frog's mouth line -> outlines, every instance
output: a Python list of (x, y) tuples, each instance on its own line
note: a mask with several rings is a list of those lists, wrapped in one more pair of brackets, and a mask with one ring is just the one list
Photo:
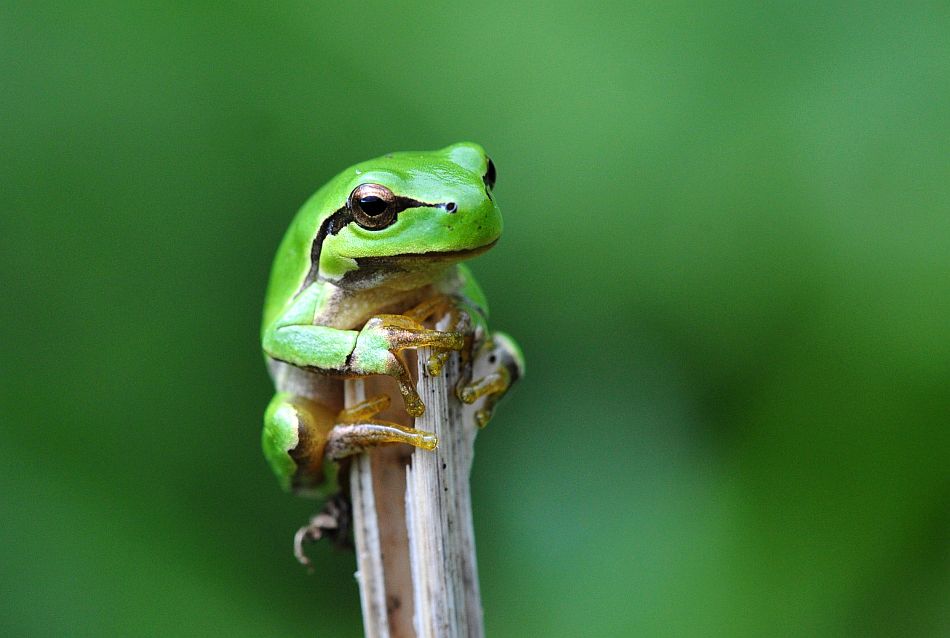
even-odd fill
[(406, 253), (389, 256), (377, 256), (353, 257), (360, 267), (369, 266), (380, 266), (397, 265), (404, 262), (424, 262), (428, 263), (444, 261), (459, 261), (480, 255), (493, 247), (499, 241), (496, 239), (488, 243), (475, 248), (450, 251), (434, 251), (419, 253)]
[[(384, 285), (384, 282), (408, 276), (413, 281), (428, 281), (440, 270), (453, 264), (476, 256), (490, 249), (498, 240), (496, 239), (486, 244), (470, 249), (447, 251), (433, 251), (421, 253), (407, 253), (389, 256), (369, 256), (352, 258), (358, 266), (353, 270), (346, 272), (337, 284), (346, 287), (365, 288)], [(417, 280), (412, 277), (422, 277)]]

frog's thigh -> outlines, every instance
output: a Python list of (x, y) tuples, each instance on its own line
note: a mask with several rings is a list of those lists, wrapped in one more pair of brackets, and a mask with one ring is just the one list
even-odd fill
[(324, 481), (323, 461), (329, 433), (335, 422), (335, 411), (312, 400), (286, 392), (280, 392), (273, 397), (265, 413), (262, 440), (264, 455), (284, 488), (298, 490), (313, 487)]

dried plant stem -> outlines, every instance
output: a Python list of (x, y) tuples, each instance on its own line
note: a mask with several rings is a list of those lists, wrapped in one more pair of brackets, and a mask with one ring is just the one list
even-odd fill
[[(350, 470), (350, 490), (353, 509), (354, 535), (365, 637), (370, 638), (411, 638), (415, 636), (412, 625), (413, 594), (404, 504), (405, 475), (411, 452), (409, 446), (387, 446), (355, 457)], [(399, 396), (394, 384), (389, 379), (374, 377), (369, 379), (346, 381), (345, 404), (352, 405), (383, 393)], [(407, 425), (412, 421), (404, 414), (392, 409), (379, 415), (387, 420), (401, 422)]]
[(459, 358), (456, 354), (450, 359), (443, 374), (434, 377), (427, 374), (423, 365), (419, 366), (419, 391), (427, 406), (426, 414), (416, 420), (416, 428), (433, 432), (439, 437), (439, 449), (434, 453), (418, 449), (413, 452), (412, 463), (407, 472), (406, 507), (415, 606), (414, 623), (418, 638), (479, 637), (484, 635), (472, 516), (469, 478), (473, 459), (476, 428), (472, 416), (455, 397), (454, 390), (459, 374)]
[[(379, 532), (375, 506), (375, 496), (372, 483), (371, 458), (369, 454), (360, 454), (351, 464), (351, 487), (357, 566), (357, 577), (359, 584), (365, 636), (369, 638), (383, 638), (389, 636)], [(362, 393), (362, 383), (353, 382), (355, 391)]]
[[(476, 428), (472, 409), (459, 403), (453, 391), (460, 375), (458, 354), (451, 357), (440, 375), (431, 377), (424, 368), (430, 352), (420, 349), (418, 359), (419, 393), (427, 407), (426, 414), (415, 421), (415, 428), (435, 432), (440, 439), (437, 451), (414, 450), (401, 446), (384, 447), (353, 459), (350, 476), (358, 570), (365, 635), (369, 638), (480, 638), (484, 635), (472, 520), (469, 481)], [(372, 395), (385, 380), (372, 379), (347, 381), (346, 397), (348, 406)]]

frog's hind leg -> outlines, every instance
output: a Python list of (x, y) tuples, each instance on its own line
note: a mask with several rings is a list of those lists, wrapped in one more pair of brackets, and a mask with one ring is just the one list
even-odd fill
[(437, 448), (438, 440), (434, 434), (378, 419), (377, 414), (389, 406), (390, 400), (388, 396), (382, 395), (341, 411), (337, 418), (337, 423), (330, 433), (325, 452), (327, 457), (336, 460), (364, 452), (378, 445), (392, 443), (403, 443), (428, 450)]
[(329, 434), (335, 423), (336, 417), (335, 410), (307, 398), (286, 392), (279, 392), (274, 396), (265, 412), (262, 445), (264, 455), (284, 489), (299, 493), (313, 492), (327, 483), (327, 477), (324, 471), (324, 458)]
[(346, 495), (341, 492), (330, 498), (324, 505), (320, 512), (312, 516), (308, 524), (298, 529), (294, 537), (294, 554), (298, 561), (312, 571), (311, 562), (305, 552), (305, 547), (327, 537), (338, 547), (351, 548), (350, 537), (350, 530), (352, 522), (351, 505)]
[(334, 489), (333, 472), (329, 472), (324, 460), (336, 461), (365, 451), (379, 445), (393, 443), (404, 443), (429, 450), (437, 448), (437, 438), (434, 434), (378, 419), (377, 414), (389, 406), (389, 396), (380, 396), (339, 412), (317, 402), (291, 393), (282, 392), (275, 395), (265, 413), (262, 445), (265, 456), (281, 484), (287, 490), (304, 494), (326, 494)]

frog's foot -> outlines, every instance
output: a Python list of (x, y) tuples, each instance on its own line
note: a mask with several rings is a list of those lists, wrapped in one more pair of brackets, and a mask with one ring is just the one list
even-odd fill
[(337, 425), (330, 431), (325, 452), (327, 457), (336, 460), (364, 452), (381, 444), (394, 443), (403, 443), (428, 450), (434, 450), (438, 444), (438, 439), (434, 434), (378, 419), (376, 415), (390, 405), (389, 396), (382, 395), (341, 411), (337, 419)]
[(479, 427), (485, 427), (491, 418), (496, 404), (507, 392), (510, 388), (524, 373), (524, 361), (519, 346), (505, 333), (496, 333), (482, 345), (476, 358), (476, 365), (487, 363), (490, 370), (487, 374), (465, 383), (461, 383), (455, 390), (459, 400), (466, 404), (473, 404), (484, 396), (484, 402), (475, 415), (476, 422)]
[(339, 546), (347, 546), (349, 542), (349, 534), (351, 526), (351, 514), (349, 502), (342, 493), (338, 493), (325, 504), (321, 511), (312, 517), (307, 525), (300, 528), (294, 536), (294, 554), (298, 561), (312, 572), (311, 562), (305, 552), (305, 547), (323, 538), (327, 538)]
[(503, 367), (499, 367), (493, 372), (462, 386), (457, 389), (457, 396), (464, 403), (473, 405), (479, 398), (486, 397), (482, 407), (475, 414), (476, 423), (480, 427), (485, 427), (490, 420), (497, 402), (507, 391), (512, 383), (510, 373)]
[[(450, 331), (465, 336), (469, 331), (469, 318), (459, 307), (453, 299), (445, 295), (439, 295), (424, 301), (404, 314), (412, 319), (421, 323), (434, 318), (448, 317), (448, 324)], [(437, 350), (431, 354), (426, 363), (427, 372), (432, 376), (438, 376), (441, 372), (451, 353), (451, 350)]]
[(420, 416), (425, 412), (425, 407), (417, 392), (407, 364), (402, 354), (403, 350), (430, 347), (437, 350), (460, 350), (466, 341), (461, 333), (427, 329), (419, 321), (404, 315), (378, 315), (369, 319), (362, 330), (351, 358), (350, 369), (357, 374), (385, 374), (393, 377), (397, 382), (408, 414), (414, 417)]

